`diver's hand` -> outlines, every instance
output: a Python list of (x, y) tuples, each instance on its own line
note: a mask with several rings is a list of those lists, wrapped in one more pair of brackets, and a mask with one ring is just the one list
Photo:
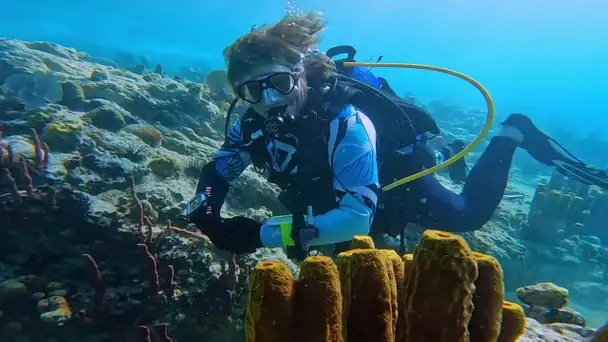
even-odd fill
[(232, 252), (238, 254), (255, 252), (257, 248), (263, 247), (260, 236), (260, 230), (262, 225), (256, 221), (243, 216), (238, 216), (232, 218), (220, 219), (220, 221), (208, 221), (202, 226), (196, 226), (212, 241), (214, 245), (220, 249)]

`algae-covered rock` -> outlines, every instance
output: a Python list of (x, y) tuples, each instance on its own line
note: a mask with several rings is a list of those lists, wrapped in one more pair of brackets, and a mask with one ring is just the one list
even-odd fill
[(7, 300), (22, 296), (27, 295), (28, 291), (27, 286), (23, 283), (15, 279), (10, 279), (0, 283), (0, 301)]
[[(566, 323), (551, 323), (546, 325), (548, 327), (557, 332), (564, 332), (562, 331), (567, 330), (586, 338), (591, 337), (595, 335), (594, 329), (588, 328), (578, 325)], [(595, 342), (600, 342), (598, 341), (592, 341)]]
[(95, 81), (96, 82), (100, 81), (104, 81), (108, 79), (109, 77), (107, 73), (104, 70), (100, 69), (96, 69), (92, 71), (90, 78), (91, 81)]
[(82, 106), (84, 98), (84, 93), (80, 84), (75, 81), (69, 80), (61, 82), (62, 92), (62, 98), (58, 103), (66, 106), (69, 108), (78, 108)]
[(201, 149), (198, 144), (194, 143), (183, 134), (179, 132), (170, 132), (170, 134), (164, 135), (163, 143), (163, 147), (183, 155), (190, 155), (197, 154)]
[(545, 282), (526, 286), (518, 288), (516, 291), (519, 300), (533, 307), (537, 306), (552, 309), (556, 309), (564, 307), (568, 302), (568, 289), (556, 285), (550, 282)]
[(153, 173), (164, 178), (172, 176), (179, 172), (179, 165), (175, 159), (171, 157), (166, 156), (154, 157), (148, 164), (149, 169), (150, 168)]
[(105, 105), (95, 109), (85, 114), (83, 118), (90, 121), (94, 126), (114, 132), (119, 130), (126, 125), (124, 117), (124, 110), (117, 106)]
[(99, 98), (111, 101), (121, 106), (130, 105), (138, 95), (138, 89), (135, 84), (125, 83), (120, 84), (111, 80), (105, 80), (107, 81), (96, 82), (83, 85), (83, 89), (86, 99), (92, 99)]
[(131, 124), (124, 127), (124, 130), (135, 135), (147, 144), (153, 147), (159, 146), (163, 140), (163, 136), (161, 132), (153, 126), (145, 124)]
[(140, 179), (141, 177), (149, 172), (146, 167), (132, 162), (128, 159), (105, 155), (89, 154), (82, 157), (82, 165), (105, 177), (112, 177), (110, 178), (120, 177), (127, 178), (131, 176), (135, 177), (135, 179)]
[[(3, 141), (7, 143), (6, 146), (10, 146), (13, 154), (13, 160), (24, 160), (28, 163), (34, 162), (35, 156), (34, 147), (33, 142), (29, 141), (26, 136), (16, 135), (6, 137)], [(0, 151), (6, 156), (7, 154), (5, 146), (0, 145)]]
[(30, 49), (39, 51), (59, 57), (66, 59), (79, 59), (76, 49), (65, 47), (56, 43), (44, 41), (33, 41), (31, 42), (25, 42), (23, 43), (26, 47)]
[(143, 79), (148, 82), (152, 82), (156, 80), (158, 80), (162, 78), (162, 75), (157, 73), (151, 73), (143, 75)]
[(27, 108), (34, 108), (46, 105), (46, 103), (59, 101), (62, 97), (62, 90), (59, 79), (54, 73), (37, 71), (30, 74), (16, 74), (9, 76), (1, 87), (1, 90), (10, 97), (18, 99), (24, 103)]
[(588, 340), (582, 336), (568, 329), (554, 329), (550, 326), (544, 325), (533, 319), (527, 317), (526, 322), (524, 335), (517, 339), (517, 342), (580, 342)]
[(557, 313), (555, 318), (555, 322), (571, 324), (584, 327), (586, 326), (586, 321), (580, 313), (575, 310), (571, 308), (557, 308)]
[(40, 318), (43, 322), (52, 324), (60, 326), (64, 325), (66, 321), (70, 320), (72, 316), (72, 312), (70, 307), (65, 297), (59, 296), (53, 296), (46, 299), (44, 299), (38, 302), (38, 309), (40, 313)]
[(70, 152), (75, 150), (80, 143), (83, 126), (81, 122), (73, 121), (56, 121), (48, 125), (43, 131), (42, 138), (49, 146), (52, 150), (56, 150), (64, 152)]
[(65, 115), (66, 111), (65, 107), (63, 107), (57, 104), (51, 104), (46, 106), (35, 108), (27, 111), (24, 116), (27, 122), (27, 127), (39, 129), (44, 128), (48, 124), (55, 120), (60, 118)]

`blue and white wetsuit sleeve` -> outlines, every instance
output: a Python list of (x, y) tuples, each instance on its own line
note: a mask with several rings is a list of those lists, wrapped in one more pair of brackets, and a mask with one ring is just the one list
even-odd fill
[[(236, 122), (231, 131), (228, 138), (229, 144), (221, 147), (215, 154), (210, 162), (203, 166), (197, 187), (196, 193), (202, 193), (208, 188), (214, 189), (212, 197), (216, 203), (223, 203), (228, 192), (228, 189), (247, 167), (251, 161), (250, 155), (248, 151), (240, 147), (230, 147), (231, 144), (236, 144), (240, 141), (241, 133), (240, 135), (241, 127), (240, 122)], [(219, 216), (219, 212), (220, 208), (216, 207), (213, 214)]]
[(330, 137), (328, 145), (329, 155), (329, 161), (334, 173), (334, 187), (338, 204), (337, 208), (315, 217), (314, 225), (318, 229), (319, 237), (311, 242), (312, 246), (332, 244), (351, 240), (356, 235), (368, 235), (376, 209), (380, 187), (378, 176), (378, 166), (376, 150), (376, 131), (370, 119), (365, 114), (348, 105), (330, 124)]
[[(216, 153), (213, 158), (216, 166), (216, 171), (231, 185), (242, 173), (249, 165), (251, 162), (251, 158), (248, 151), (240, 147), (234, 148), (223, 145)], [(240, 121), (236, 121), (229, 135), (228, 140), (230, 144), (236, 144), (241, 142), (241, 128)]]

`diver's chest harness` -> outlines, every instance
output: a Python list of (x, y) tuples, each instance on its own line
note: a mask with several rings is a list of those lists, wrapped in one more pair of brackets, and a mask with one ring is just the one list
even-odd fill
[[(408, 147), (413, 151), (418, 144), (420, 134), (426, 132), (437, 134), (439, 130), (434, 121), (426, 112), (417, 107), (402, 103), (358, 81), (337, 77), (333, 85), (327, 85), (319, 91), (314, 91), (309, 99), (309, 106), (299, 118), (278, 114), (266, 119), (249, 109), (241, 120), (241, 142), (237, 144), (248, 151), (254, 166), (268, 173), (268, 180), (283, 189), (278, 199), (292, 215), (292, 237), (298, 247), (300, 230), (307, 226), (306, 217), (311, 217), (310, 206), (314, 208), (314, 213), (323, 213), (338, 207), (338, 199), (345, 194), (334, 189), (335, 175), (330, 162), (328, 142), (330, 138), (330, 121), (348, 105), (352, 105), (366, 114), (373, 123), (378, 133), (376, 142), (381, 184), (394, 181), (394, 177), (410, 171), (389, 165), (399, 150)], [(347, 120), (340, 120), (335, 139), (334, 150), (347, 131)], [(295, 257), (300, 258), (305, 257), (305, 251), (294, 248)], [(410, 162), (398, 163), (407, 166)]]
[(296, 217), (300, 217), (299, 213), (305, 214), (308, 206), (313, 206), (316, 212), (323, 212), (336, 208), (336, 201), (333, 186), (333, 173), (329, 161), (328, 141), (329, 137), (329, 118), (319, 115), (314, 111), (309, 111), (297, 119), (279, 116), (265, 119), (256, 114), (246, 115), (241, 124), (242, 138), (246, 144), (254, 167), (267, 173), (269, 181), (279, 186), (282, 192), (278, 200)]

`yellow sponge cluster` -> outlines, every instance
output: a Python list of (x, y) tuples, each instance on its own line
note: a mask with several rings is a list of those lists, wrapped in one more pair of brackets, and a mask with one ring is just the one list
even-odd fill
[(503, 272), (497, 260), (493, 257), (472, 251), (464, 239), (457, 235), (437, 230), (426, 230), (413, 254), (407, 254), (401, 257), (392, 250), (375, 249), (372, 240), (366, 237), (355, 237), (350, 245), (353, 249), (339, 254), (335, 262), (327, 257), (308, 257), (302, 264), (299, 278), (295, 280), (286, 265), (280, 262), (262, 262), (255, 267), (251, 279), (246, 322), (247, 342), (299, 341), (322, 342), (362, 341), (387, 342), (453, 342), (457, 341), (486, 342), (513, 342), (523, 334), (525, 323), (522, 307), (504, 300)]

